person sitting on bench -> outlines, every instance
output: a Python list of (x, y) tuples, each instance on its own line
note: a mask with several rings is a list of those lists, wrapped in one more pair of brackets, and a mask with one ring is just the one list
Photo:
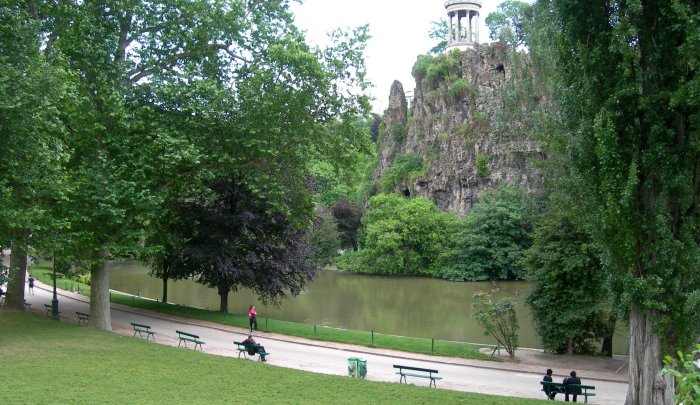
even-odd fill
[[(545, 393), (550, 400), (555, 400), (556, 394), (557, 394), (557, 390), (549, 385), (545, 385), (544, 388)], [(552, 369), (548, 369), (545, 376), (543, 377), (543, 381), (552, 383), (553, 381), (552, 374), (553, 376), (553, 371)]]
[(564, 379), (563, 383), (565, 391), (565, 401), (569, 403), (569, 395), (573, 395), (573, 402), (577, 402), (577, 396), (582, 394), (581, 389), (581, 380), (577, 376), (576, 372), (572, 371), (569, 378)]
[(245, 346), (247, 350), (248, 355), (253, 356), (259, 353), (261, 362), (267, 361), (265, 360), (266, 351), (264, 347), (260, 345), (253, 339), (252, 335), (249, 335), (247, 339), (242, 342)]

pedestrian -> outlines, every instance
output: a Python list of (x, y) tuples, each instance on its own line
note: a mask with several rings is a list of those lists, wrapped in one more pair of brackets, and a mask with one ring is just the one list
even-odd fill
[[(548, 384), (544, 384), (544, 385), (543, 389), (549, 400), (555, 400), (556, 395), (557, 393), (557, 389), (552, 385)], [(553, 383), (553, 370), (549, 368), (546, 372), (546, 374), (543, 378), (543, 382), (548, 383)]]
[(577, 377), (577, 373), (571, 370), (570, 377), (566, 378), (563, 382), (565, 393), (565, 401), (569, 403), (569, 395), (573, 395), (573, 402), (577, 402), (577, 396), (582, 394), (581, 385), (581, 380)]
[(4, 302), (4, 299), (5, 293), (1, 286), (0, 287), (0, 304), (1, 306)]
[(33, 292), (35, 279), (30, 275), (28, 279), (29, 294), (33, 296), (34, 294), (34, 290)]
[(251, 332), (258, 329), (257, 322), (257, 313), (256, 309), (254, 305), (249, 306), (248, 314), (249, 320), (250, 332)]

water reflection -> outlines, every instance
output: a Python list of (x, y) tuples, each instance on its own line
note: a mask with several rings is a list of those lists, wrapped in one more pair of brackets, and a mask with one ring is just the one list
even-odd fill
[[(472, 317), (472, 297), (475, 293), (497, 288), (504, 294), (514, 297), (520, 326), (520, 346), (540, 348), (541, 343), (535, 331), (531, 313), (525, 301), (532, 287), (528, 282), (469, 283), (454, 283), (441, 280), (417, 278), (394, 278), (351, 274), (326, 271), (319, 274), (300, 296), (284, 300), (280, 306), (267, 306), (258, 301), (252, 292), (244, 289), (230, 295), (229, 302), (230, 311), (245, 314), (250, 303), (257, 305), (259, 316), (292, 321), (318, 324), (349, 329), (366, 330), (373, 329), (382, 333), (483, 343), (494, 343), (490, 338), (486, 337)], [(138, 263), (129, 262), (113, 264), (111, 272), (111, 287), (117, 290), (156, 299), (161, 297), (162, 281), (149, 276), (147, 269)], [(214, 310), (218, 309), (219, 298), (215, 290), (188, 280), (169, 282), (169, 301), (183, 305)], [(624, 331), (615, 341), (615, 353), (626, 353)]]

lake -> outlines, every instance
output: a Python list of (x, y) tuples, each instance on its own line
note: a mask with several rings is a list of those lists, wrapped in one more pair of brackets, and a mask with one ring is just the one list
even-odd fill
[[(245, 314), (249, 305), (255, 304), (260, 318), (269, 317), (275, 319), (359, 330), (374, 330), (380, 333), (491, 344), (496, 343), (484, 334), (472, 316), (472, 297), (475, 293), (498, 288), (502, 294), (514, 297), (520, 328), (520, 343), (522, 347), (541, 348), (541, 342), (535, 330), (531, 312), (525, 301), (532, 288), (529, 282), (487, 282), (459, 283), (433, 279), (407, 277), (403, 278), (352, 274), (332, 271), (321, 271), (300, 296), (284, 299), (280, 306), (267, 306), (258, 301), (251, 291), (243, 289), (229, 295), (229, 312)], [(150, 276), (147, 268), (137, 262), (113, 263), (110, 270), (111, 289), (154, 299), (161, 298), (162, 281)], [(213, 310), (218, 310), (219, 298), (215, 289), (208, 288), (190, 280), (168, 282), (169, 301), (181, 305)], [(614, 343), (615, 354), (627, 354), (626, 327), (621, 324)]]

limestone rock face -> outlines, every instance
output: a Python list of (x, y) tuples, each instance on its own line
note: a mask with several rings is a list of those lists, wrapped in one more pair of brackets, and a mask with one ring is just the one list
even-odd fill
[[(407, 112), (407, 101), (401, 84), (397, 81), (392, 85), (389, 106), (383, 118), (379, 140), (379, 162), (375, 176), (380, 179), (398, 156), (412, 154), (422, 157), (424, 169), (420, 176), (410, 178), (395, 191), (410, 190), (410, 195), (427, 197), (435, 201), (440, 209), (463, 215), (467, 214), (483, 192), (507, 184), (520, 187), (533, 194), (542, 189), (542, 176), (533, 163), (545, 158), (536, 140), (528, 139), (526, 107), (513, 100), (511, 85), (514, 73), (503, 45), (483, 45), (451, 57), (459, 62), (450, 66), (452, 72), (437, 81), (434, 75), (413, 71), (417, 83), (411, 105)], [(519, 66), (517, 72), (523, 73), (523, 67)]]

